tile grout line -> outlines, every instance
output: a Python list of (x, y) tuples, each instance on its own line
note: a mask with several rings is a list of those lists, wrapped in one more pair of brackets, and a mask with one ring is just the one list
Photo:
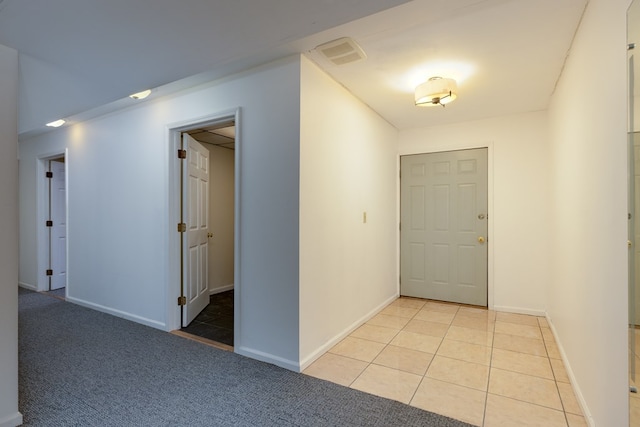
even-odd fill
[(488, 402), (489, 390), (489, 386), (491, 378), (491, 374), (493, 363), (493, 354), (495, 342), (495, 321), (497, 320), (497, 316), (493, 323), (493, 326), (491, 334), (491, 347), (489, 365), (489, 371), (487, 381), (487, 389), (485, 393), (485, 401), (483, 413), (481, 426), (484, 426), (486, 421), (486, 415)]
[[(569, 425), (568, 420), (567, 413), (565, 409), (563, 400), (559, 390), (558, 383), (555, 372), (551, 363), (551, 358), (548, 350), (548, 346), (543, 334), (542, 333), (542, 327), (539, 321), (537, 323), (537, 327), (542, 337), (542, 341), (544, 345), (545, 351), (545, 356), (537, 356), (543, 358), (548, 362), (551, 372), (553, 379), (538, 376), (521, 373), (520, 374), (553, 381), (559, 398), (566, 425)], [(512, 397), (509, 397), (514, 400), (519, 401), (544, 408), (559, 411), (558, 409), (536, 403), (530, 402)], [(508, 369), (503, 369), (510, 372), (514, 372), (519, 373), (516, 371), (512, 371)], [(536, 356), (534, 355), (528, 354), (531, 356)], [(527, 354), (526, 352), (521, 354)]]
[(558, 382), (555, 371), (551, 363), (551, 359), (548, 348), (547, 343), (542, 334), (542, 328), (540, 325), (540, 332), (543, 337), (543, 341), (548, 361), (551, 368), (552, 374), (554, 380), (555, 388), (558, 394), (558, 398), (559, 398), (566, 425), (569, 426), (569, 422), (567, 413), (560, 389), (559, 390)]
[[(414, 398), (423, 381), (427, 378), (427, 373), (433, 362), (441, 345), (444, 340), (444, 338), (449, 330), (453, 321), (452, 319), (448, 326), (444, 336), (440, 338), (440, 342), (438, 346), (434, 352), (432, 357), (418, 385), (414, 391), (409, 402), (409, 406)], [(426, 304), (420, 309), (419, 309), (416, 315), (426, 306)], [(459, 305), (456, 311), (456, 315), (459, 309)], [(410, 320), (414, 320), (413, 318)], [(454, 317), (455, 319), (455, 314)]]
[[(412, 403), (418, 390), (425, 379), (426, 378), (426, 374), (433, 361), (435, 357), (435, 351), (433, 355), (433, 356), (429, 362), (422, 377), (413, 393), (412, 394), (408, 404), (411, 406), (411, 401)], [(405, 326), (406, 327), (415, 317), (426, 305), (426, 302), (425, 304), (421, 306), (421, 307), (416, 313)], [(400, 331), (404, 330), (404, 328)]]
[[(384, 350), (390, 345), (391, 341), (393, 341), (393, 338), (397, 337), (400, 332), (404, 329), (404, 326), (390, 339), (388, 343), (384, 344), (384, 346), (372, 360), (371, 358), (371, 362), (366, 362), (367, 364), (363, 370), (350, 382), (348, 388), (353, 388), (351, 387), (373, 363)], [(359, 338), (364, 340), (366, 341), (375, 342), (377, 341), (368, 340), (364, 338)], [(367, 322), (365, 322), (365, 323), (356, 329), (356, 331), (361, 327), (367, 324)], [(347, 337), (350, 337), (353, 333), (352, 331), (351, 334), (347, 335)], [(392, 303), (387, 306), (388, 308), (389, 306), (394, 303)], [(382, 313), (383, 309), (378, 314)], [(395, 328), (387, 328), (390, 329), (394, 329), (395, 331)], [(409, 318), (413, 320), (413, 317)], [(384, 328), (386, 326), (380, 326)], [(359, 359), (355, 359), (351, 358), (351, 359), (355, 360)], [(401, 369), (397, 369), (398, 372)], [(398, 317), (402, 317), (400, 316), (395, 316)], [(356, 337), (351, 337), (354, 338), (358, 338)], [(384, 343), (380, 343), (378, 344), (382, 344)], [(361, 362), (363, 362), (362, 359)], [(412, 398), (413, 400), (413, 395)]]
[[(553, 378), (553, 380), (562, 408), (562, 412), (564, 416), (565, 425), (569, 426), (569, 423), (567, 413), (564, 408), (564, 403), (561, 396), (553, 367), (551, 364), (551, 359), (548, 353), (547, 344), (542, 333), (539, 321), (537, 326), (543, 338), (542, 340), (545, 348), (546, 357), (542, 356), (538, 356), (545, 358), (549, 364)], [(520, 399), (514, 397), (502, 396), (510, 399), (539, 407), (558, 411), (558, 409)], [(513, 372), (538, 378), (549, 380), (549, 378), (540, 377), (535, 375), (524, 374), (516, 371), (512, 371), (508, 369), (498, 368), (509, 372)], [(485, 412), (483, 420), (483, 426), (486, 419), (486, 408), (487, 404), (485, 401)], [(487, 387), (487, 401), (490, 393)], [(490, 367), (489, 380), (490, 382), (491, 369)], [(527, 354), (531, 356), (536, 356), (526, 353), (520, 353), (523, 354)], [(495, 347), (492, 344), (492, 352)], [(495, 327), (494, 329), (494, 340), (495, 338)]]

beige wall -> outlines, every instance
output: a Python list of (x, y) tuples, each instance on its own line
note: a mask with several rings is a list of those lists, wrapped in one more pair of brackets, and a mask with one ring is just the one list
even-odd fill
[(17, 148), (17, 99), (18, 77), (18, 53), (14, 50), (0, 45), (0, 119), (0, 146), (2, 150), (0, 157), (0, 196), (2, 200), (0, 207), (0, 222), (3, 226), (2, 238), (0, 240), (0, 410), (0, 426), (7, 427), (19, 425), (22, 421), (22, 417), (18, 411), (18, 316), (17, 312), (18, 272), (18, 171)]
[[(627, 114), (626, 103), (626, 11), (630, 0), (590, 0), (550, 106), (550, 132), (553, 185), (551, 199), (553, 226), (550, 234), (553, 265), (549, 289), (548, 310), (582, 400), (586, 405), (592, 426), (628, 426), (627, 329), (627, 160), (626, 137)], [(593, 87), (606, 87), (606, 102), (599, 102), (593, 99)]]
[(547, 116), (544, 111), (477, 121), (401, 131), (399, 137), (399, 155), (484, 147), (489, 147), (489, 306), (498, 310), (541, 315), (545, 313), (545, 288), (549, 278), (549, 221), (548, 188), (549, 178)]
[(213, 235), (211, 242), (209, 256), (209, 290), (214, 293), (230, 289), (234, 283), (234, 157), (235, 151), (211, 145), (206, 145), (210, 153), (210, 209), (211, 231)]
[[(368, 107), (356, 99), (303, 56), (301, 67), (300, 168), (300, 355), (302, 368), (398, 294), (398, 276), (396, 262), (398, 251), (396, 204), (396, 151), (397, 131)], [(363, 223), (363, 212), (367, 212), (367, 222)]]

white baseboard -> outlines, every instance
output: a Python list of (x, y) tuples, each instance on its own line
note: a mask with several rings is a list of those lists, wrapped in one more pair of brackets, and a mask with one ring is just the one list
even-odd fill
[(165, 331), (167, 330), (166, 324), (164, 323), (153, 320), (129, 313), (83, 300), (68, 296), (67, 295), (66, 301), (85, 307), (108, 314), (128, 320), (148, 326)]
[(300, 365), (295, 361), (286, 359), (267, 353), (257, 350), (249, 348), (242, 346), (234, 346), (234, 352), (241, 355), (254, 359), (272, 364), (295, 372), (301, 372)]
[(493, 309), (494, 311), (511, 313), (520, 314), (531, 315), (541, 317), (546, 317), (546, 310), (541, 310), (531, 309), (518, 307), (502, 306), (494, 306)]
[(558, 338), (557, 332), (553, 323), (549, 315), (546, 313), (546, 319), (558, 348), (566, 371), (576, 398), (582, 410), (585, 420), (589, 427), (596, 427), (595, 423), (576, 379), (561, 342)]
[(212, 295), (228, 291), (234, 289), (234, 284), (229, 284), (231, 285), (228, 285), (212, 289), (209, 290), (210, 295)]
[(0, 419), (0, 427), (15, 427), (20, 426), (23, 422), (23, 417), (21, 413), (20, 412), (16, 412), (16, 413), (4, 417), (4, 418)]
[[(18, 286), (23, 288), (26, 289), (34, 291), (38, 291), (37, 286), (32, 285), (27, 283), (22, 282), (18, 282)], [(0, 425), (1, 427), (1, 423)]]
[(331, 348), (354, 331), (356, 329), (376, 315), (385, 307), (398, 298), (398, 294), (392, 296), (350, 325), (344, 330), (335, 336), (326, 343), (301, 360), (300, 367), (300, 371), (304, 370)]

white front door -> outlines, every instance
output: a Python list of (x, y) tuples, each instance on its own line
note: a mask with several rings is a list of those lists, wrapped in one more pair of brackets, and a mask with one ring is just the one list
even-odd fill
[(487, 305), (487, 281), (488, 181), (487, 148), (437, 153), (401, 156), (401, 295), (485, 306)]
[(184, 294), (186, 301), (183, 312), (183, 327), (188, 325), (209, 303), (208, 269), (209, 231), (209, 169), (210, 165), (209, 152), (205, 147), (187, 134), (183, 134), (183, 148), (187, 150), (187, 155), (184, 181), (186, 188), (184, 188), (186, 199), (184, 216), (187, 229), (183, 242), (186, 248), (183, 260), (183, 272)]
[(50, 161), (50, 171), (53, 175), (50, 181), (50, 219), (52, 222), (52, 226), (50, 230), (50, 262), (52, 273), (50, 284), (50, 290), (58, 289), (66, 287), (66, 196), (65, 173), (65, 163), (61, 161)]

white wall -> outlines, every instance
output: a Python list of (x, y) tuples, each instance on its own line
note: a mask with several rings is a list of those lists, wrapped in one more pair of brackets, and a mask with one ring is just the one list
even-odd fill
[[(300, 197), (300, 356), (303, 368), (358, 324), (395, 297), (398, 291), (396, 194), (397, 172), (396, 166), (397, 132), (394, 128), (329, 77), (308, 59), (303, 58), (301, 68)], [(363, 224), (363, 212), (367, 212), (367, 222)]]
[(0, 157), (0, 195), (2, 199), (0, 206), (0, 222), (4, 228), (0, 242), (0, 394), (0, 427), (12, 427), (22, 424), (22, 417), (18, 410), (18, 301), (17, 293), (18, 271), (18, 232), (18, 181), (17, 139), (18, 107), (17, 97), (18, 79), (18, 55), (16, 51), (0, 45), (0, 118), (0, 146), (2, 150)]
[(234, 157), (235, 151), (212, 145), (204, 145), (209, 149), (210, 157), (210, 227), (213, 237), (210, 241), (209, 272), (209, 289), (211, 293), (215, 293), (230, 289), (234, 283)]
[(217, 82), (168, 97), (148, 102), (96, 119), (64, 128), (21, 142), (20, 189), (22, 222), (20, 229), (21, 257), (20, 280), (29, 286), (37, 277), (36, 196), (36, 173), (38, 157), (54, 151), (67, 149), (68, 182), (68, 295), (70, 300), (163, 329), (173, 328), (172, 319), (177, 318), (178, 283), (170, 282), (169, 267), (178, 261), (170, 258), (169, 240), (176, 231), (176, 223), (170, 223), (170, 197), (168, 177), (175, 153), (170, 147), (168, 124), (195, 120), (241, 107), (241, 120), (237, 125), (240, 155), (240, 218), (241, 284), (236, 283), (237, 308), (235, 346), (237, 352), (294, 369), (298, 363), (298, 251), (300, 62), (297, 56)]
[[(549, 279), (549, 245), (548, 168), (547, 117), (545, 111), (456, 124), (406, 130), (399, 132), (399, 151), (401, 155), (489, 146), (489, 306), (497, 310), (541, 315), (545, 313), (545, 286)], [(424, 113), (431, 113), (427, 108)]]
[[(553, 184), (552, 202), (553, 226), (550, 236), (553, 260), (548, 309), (554, 327), (578, 388), (591, 418), (592, 426), (627, 426), (628, 422), (627, 320), (627, 185), (626, 128), (627, 122), (626, 95), (626, 33), (625, 14), (630, 0), (590, 0), (549, 109)], [(595, 87), (605, 88), (605, 102), (594, 100)]]

